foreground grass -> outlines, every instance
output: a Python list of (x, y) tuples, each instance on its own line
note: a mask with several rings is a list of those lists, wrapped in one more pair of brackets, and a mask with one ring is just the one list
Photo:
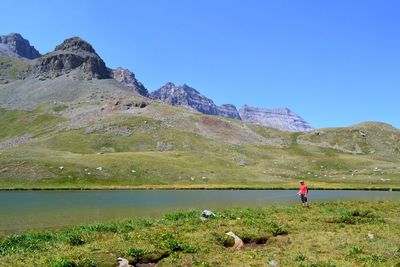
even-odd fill
[[(286, 206), (275, 206), (261, 209), (249, 208), (241, 208), (217, 211), (217, 217), (204, 222), (199, 219), (200, 211), (191, 211), (167, 214), (160, 220), (136, 219), (103, 224), (85, 225), (62, 231), (30, 232), (17, 235), (11, 235), (0, 241), (0, 266), (116, 266), (116, 257), (127, 257), (132, 263), (143, 262), (158, 262), (158, 266), (267, 266), (271, 260), (277, 260), (280, 266), (400, 266), (400, 220), (398, 216), (400, 209), (400, 202), (353, 202), (328, 202), (316, 203), (306, 210), (298, 205)], [(227, 247), (231, 241), (224, 234), (229, 231), (233, 231), (247, 243), (243, 250), (234, 250)], [(374, 234), (372, 239), (368, 238), (368, 234)]]

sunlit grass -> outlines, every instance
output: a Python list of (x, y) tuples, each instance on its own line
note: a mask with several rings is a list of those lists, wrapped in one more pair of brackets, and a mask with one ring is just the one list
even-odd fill
[[(269, 260), (277, 260), (280, 266), (395, 266), (400, 263), (400, 231), (398, 215), (400, 211), (400, 203), (395, 201), (375, 202), (352, 202), (332, 202), (312, 203), (311, 207), (306, 209), (298, 205), (282, 206), (274, 206), (267, 208), (240, 208), (214, 211), (217, 216), (204, 222), (199, 219), (201, 211), (178, 212), (167, 214), (162, 219), (138, 219), (119, 221), (111, 223), (85, 225), (61, 231), (32, 232), (9, 236), (0, 241), (0, 261), (5, 267), (15, 261), (28, 266), (115, 266), (117, 257), (125, 257), (133, 263), (149, 261), (154, 262), (159, 261), (157, 266), (266, 266)], [(234, 250), (229, 247), (230, 243), (229, 238), (224, 234), (231, 230), (246, 243), (244, 250)], [(373, 234), (373, 239), (368, 238), (368, 234)]]

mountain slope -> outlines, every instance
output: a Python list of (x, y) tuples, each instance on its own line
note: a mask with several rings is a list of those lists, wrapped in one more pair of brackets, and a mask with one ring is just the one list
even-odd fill
[(263, 125), (263, 126), (276, 128), (284, 131), (297, 132), (302, 132), (309, 131), (314, 129), (311, 125), (298, 115), (290, 110), (286, 108), (278, 109), (265, 109), (253, 107), (246, 105), (239, 110), (240, 117), (245, 121), (257, 124)]
[[(81, 39), (71, 38), (53, 52), (27, 63), (28, 70), (21, 79), (11, 80), (0, 86), (0, 188), (50, 188), (138, 187), (149, 186), (172, 187), (296, 187), (298, 179), (306, 179), (313, 187), (391, 187), (400, 188), (400, 154), (399, 149), (400, 131), (390, 126), (374, 123), (366, 123), (349, 128), (327, 129), (292, 133), (238, 120), (199, 113), (193, 106), (205, 107), (202, 112), (216, 113), (219, 107), (191, 87), (167, 84), (165, 97), (171, 104), (180, 103), (177, 107), (142, 96), (126, 84), (140, 85), (137, 80), (112, 79), (110, 71), (92, 47)], [(223, 109), (227, 114), (235, 111), (234, 107), (225, 105)], [(295, 117), (290, 111), (284, 109), (283, 115)]]

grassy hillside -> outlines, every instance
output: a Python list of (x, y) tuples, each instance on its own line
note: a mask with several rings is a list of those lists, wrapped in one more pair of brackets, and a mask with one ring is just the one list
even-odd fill
[(13, 81), (23, 76), (23, 74), (27, 71), (29, 64), (27, 60), (19, 59), (11, 57), (1, 56), (0, 57), (0, 84), (9, 83), (7, 82)]
[[(312, 187), (400, 188), (400, 154), (399, 150), (400, 130), (385, 125), (369, 123), (347, 128), (325, 129), (304, 133), (289, 133), (239, 121), (205, 115), (151, 101), (135, 96), (122, 98), (104, 99), (97, 97), (90, 100), (43, 105), (30, 111), (0, 109), (0, 188), (87, 188), (132, 187), (188, 187), (199, 188), (234, 187), (249, 188), (296, 187), (299, 179), (306, 179)], [(145, 101), (145, 108), (139, 104)]]
[[(204, 222), (200, 220), (200, 211), (195, 210), (168, 214), (159, 220), (147, 219), (136, 219), (103, 224), (84, 225), (61, 231), (31, 232), (11, 235), (0, 240), (0, 266), (39, 266), (62, 267), (117, 266), (117, 257), (123, 257), (129, 260), (131, 264), (150, 262), (162, 266), (272, 266), (274, 262), (281, 266), (321, 267), (336, 266), (398, 266), (400, 262), (400, 242), (398, 238), (400, 231), (398, 216), (400, 205), (399, 201), (375, 202), (357, 202), (339, 202), (315, 203), (306, 209), (296, 206), (279, 206), (259, 209), (245, 208), (216, 211), (216, 217)], [(233, 242), (225, 233), (232, 231), (244, 241), (245, 245), (243, 249), (237, 250), (230, 248)]]

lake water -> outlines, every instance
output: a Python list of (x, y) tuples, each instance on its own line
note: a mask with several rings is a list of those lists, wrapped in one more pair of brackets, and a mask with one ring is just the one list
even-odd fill
[[(276, 204), (299, 202), (296, 190), (134, 190), (90, 191), (0, 191), (0, 236), (12, 232), (19, 232), (32, 229), (59, 228), (86, 223), (103, 222), (117, 219), (145, 217), (160, 217), (166, 212), (191, 209), (208, 209), (215, 210), (233, 207), (261, 207)], [(310, 202), (328, 200), (374, 200), (395, 199), (400, 200), (400, 192), (376, 191), (319, 190), (314, 190), (309, 193)]]

